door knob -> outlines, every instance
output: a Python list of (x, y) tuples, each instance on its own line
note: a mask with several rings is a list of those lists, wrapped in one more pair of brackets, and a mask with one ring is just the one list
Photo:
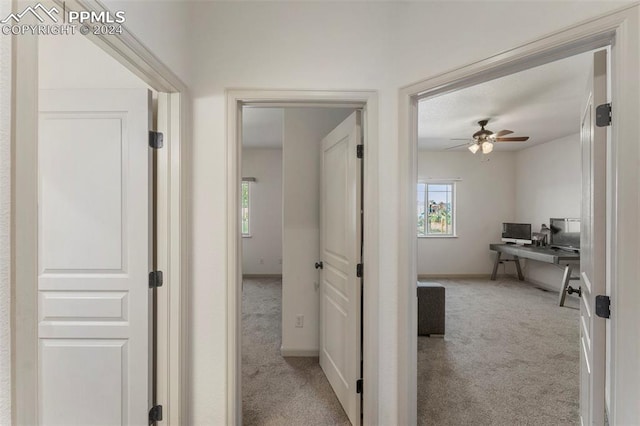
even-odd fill
[(578, 287), (578, 289), (574, 289), (573, 287), (569, 286), (567, 288), (567, 293), (570, 294), (577, 293), (578, 296), (581, 297), (581, 287)]
[(321, 260), (320, 262), (316, 262), (315, 265), (315, 269), (323, 269), (323, 263)]

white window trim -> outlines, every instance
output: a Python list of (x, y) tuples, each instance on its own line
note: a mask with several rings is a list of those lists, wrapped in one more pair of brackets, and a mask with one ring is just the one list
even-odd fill
[(441, 184), (452, 185), (452, 234), (417, 234), (417, 238), (438, 239), (445, 238), (443, 239), (457, 238), (459, 237), (457, 230), (457, 182), (462, 180), (459, 178), (452, 178), (448, 179), (426, 179), (418, 180), (417, 185), (424, 184)]

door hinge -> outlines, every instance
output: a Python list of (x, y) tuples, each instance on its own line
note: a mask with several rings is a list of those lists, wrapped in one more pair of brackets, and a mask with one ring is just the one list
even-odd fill
[(358, 146), (357, 144), (357, 158), (362, 159), (364, 155), (364, 146), (363, 144), (359, 144)]
[(358, 278), (361, 278), (363, 275), (363, 265), (362, 263), (358, 263), (356, 269), (356, 274)]
[(163, 272), (161, 271), (153, 271), (149, 273), (149, 288), (157, 288), (162, 286), (163, 284)]
[(612, 108), (610, 103), (605, 104), (601, 104), (596, 107), (596, 125), (599, 127), (606, 127), (611, 125), (612, 119)]
[(610, 308), (610, 297), (605, 295), (598, 295), (595, 299), (595, 312), (597, 316), (604, 318), (610, 318), (611, 311)]
[(157, 405), (153, 407), (152, 407), (149, 412), (149, 423), (151, 424), (155, 422), (162, 421), (163, 419), (163, 409), (162, 405)]
[(363, 390), (363, 379), (361, 378), (356, 380), (356, 393), (358, 394), (362, 394)]
[(149, 131), (149, 146), (154, 149), (159, 149), (163, 147), (163, 133), (159, 132), (151, 131)]

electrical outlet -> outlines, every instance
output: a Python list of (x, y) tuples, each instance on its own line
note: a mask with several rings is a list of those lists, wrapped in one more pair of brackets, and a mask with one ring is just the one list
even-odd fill
[(280, 266), (282, 264), (282, 260), (280, 257), (279, 262)]
[(298, 315), (296, 316), (296, 320), (295, 327), (298, 328), (303, 328), (304, 324), (304, 316), (302, 315)]
[(264, 263), (264, 259), (259, 259), (259, 264), (263, 265)]

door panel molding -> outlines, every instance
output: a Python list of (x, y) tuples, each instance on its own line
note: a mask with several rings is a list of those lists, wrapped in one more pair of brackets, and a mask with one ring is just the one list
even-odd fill
[(594, 118), (597, 105), (608, 103), (607, 94), (607, 50), (596, 51), (592, 56), (580, 123), (581, 165), (582, 172), (581, 227), (581, 252), (580, 273), (583, 285), (580, 300), (580, 338), (582, 349), (580, 353), (580, 419), (582, 424), (605, 424), (605, 349), (606, 345), (605, 326), (605, 319), (594, 316), (595, 296), (606, 293), (606, 256), (605, 252), (606, 240), (606, 178), (607, 130), (596, 126)]
[[(151, 125), (152, 103), (151, 91), (146, 89), (65, 89), (39, 91), (38, 182), (38, 283), (46, 284), (46, 292), (40, 294), (38, 373), (38, 424), (94, 423), (97, 417), (104, 424), (147, 424), (152, 401), (152, 312), (148, 275), (153, 266), (153, 232), (152, 151), (146, 143)], [(47, 309), (53, 309), (57, 316), (68, 315), (65, 321), (45, 319)], [(121, 289), (115, 300), (110, 296), (115, 286)]]
[[(185, 283), (188, 282), (189, 236), (190, 189), (187, 173), (190, 169), (189, 127), (191, 123), (188, 92), (185, 84), (124, 26), (125, 33), (87, 38), (158, 92), (158, 129), (164, 133), (165, 147), (158, 153), (157, 204), (159, 218), (157, 231), (158, 265), (165, 273), (165, 285), (159, 295), (158, 356), (158, 401), (164, 408), (164, 423), (168, 425), (188, 424), (187, 326), (188, 294)], [(12, 109), (13, 124), (11, 134), (14, 167), (11, 182), (12, 193), (11, 198), (11, 263), (13, 270), (10, 287), (14, 298), (12, 313), (12, 408), (11, 412), (12, 424), (37, 424), (37, 400), (33, 396), (37, 394), (37, 285), (36, 172), (36, 152), (38, 113), (38, 50), (37, 37), (26, 36), (13, 37), (11, 85), (14, 98)], [(108, 10), (100, 1), (74, 0), (65, 4), (77, 11)], [(62, 1), (54, 0), (61, 6)]]
[(356, 110), (321, 140), (320, 220), (320, 258), (325, 266), (320, 271), (320, 365), (352, 424), (360, 425), (361, 403), (360, 396), (356, 390), (356, 381), (361, 378), (360, 366), (361, 356), (360, 340), (361, 322), (361, 278), (356, 275), (356, 265), (361, 262), (361, 246), (363, 242), (361, 232), (361, 162), (356, 156), (357, 145), (361, 143), (361, 112)]

